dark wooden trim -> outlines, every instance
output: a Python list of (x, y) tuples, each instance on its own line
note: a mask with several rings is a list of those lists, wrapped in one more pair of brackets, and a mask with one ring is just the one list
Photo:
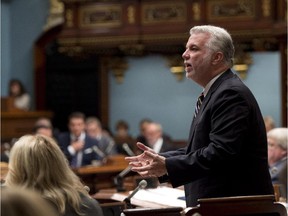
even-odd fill
[(50, 29), (42, 34), (37, 40), (34, 45), (34, 82), (35, 102), (35, 106), (36, 110), (45, 110), (46, 108), (46, 101), (45, 97), (46, 93), (46, 62), (45, 49), (46, 45), (57, 37), (59, 33), (62, 29), (62, 25), (58, 25)]
[(109, 104), (109, 82), (108, 75), (109, 71), (108, 64), (108, 59), (104, 57), (100, 58), (99, 57), (100, 70), (99, 68), (100, 76), (100, 81), (99, 86), (100, 84), (100, 102), (101, 100), (100, 109), (101, 121), (104, 127), (109, 125), (109, 114), (108, 110)]

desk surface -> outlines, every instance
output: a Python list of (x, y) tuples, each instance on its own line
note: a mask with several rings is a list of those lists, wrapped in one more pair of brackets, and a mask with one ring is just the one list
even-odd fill
[(122, 171), (126, 168), (128, 167), (128, 162), (124, 160), (126, 159), (124, 155), (116, 155), (112, 156), (109, 156), (104, 164), (100, 165), (93, 165), (89, 166), (81, 167), (77, 169), (74, 169), (74, 171), (88, 187), (90, 187), (91, 191), (89, 192), (94, 193), (102, 189), (112, 188), (115, 187), (114, 178)]
[(123, 155), (116, 155), (114, 156), (109, 156), (104, 164), (100, 165), (92, 165), (81, 167), (77, 169), (75, 169), (75, 173), (78, 175), (82, 176), (83, 175), (89, 175), (105, 173), (117, 173), (123, 171), (128, 166), (128, 162), (125, 160), (125, 156)]

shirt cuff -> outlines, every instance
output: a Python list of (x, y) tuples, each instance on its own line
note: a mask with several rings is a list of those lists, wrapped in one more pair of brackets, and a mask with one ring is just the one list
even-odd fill
[(72, 156), (76, 154), (76, 152), (74, 148), (73, 148), (70, 144), (67, 148), (69, 152)]

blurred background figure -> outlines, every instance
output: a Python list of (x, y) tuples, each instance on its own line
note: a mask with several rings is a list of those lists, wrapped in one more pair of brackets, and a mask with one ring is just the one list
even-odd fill
[(163, 135), (163, 130), (161, 124), (155, 122), (151, 122), (153, 123), (149, 123), (146, 127), (146, 130), (145, 135), (146, 133), (146, 138), (148, 146), (152, 148), (156, 153), (164, 152), (177, 149), (176, 148), (176, 147), (171, 140), (171, 139), (164, 136)]
[(115, 134), (114, 135), (114, 139), (117, 149), (118, 153), (131, 156), (135, 154), (136, 145), (136, 141), (129, 133), (129, 126), (127, 122), (123, 120), (119, 120), (116, 124), (115, 128), (116, 130)]
[(269, 169), (273, 185), (274, 184), (278, 184), (280, 187), (280, 196), (285, 197), (287, 201), (287, 189), (288, 191), (287, 184), (287, 157), (288, 135), (288, 128), (274, 128), (267, 133), (268, 143), (268, 157)]
[(11, 144), (7, 142), (1, 142), (1, 162), (7, 162), (8, 164), (9, 160), (9, 156), (11, 147)]
[(140, 142), (146, 145), (147, 145), (146, 134), (146, 129), (149, 124), (152, 123), (152, 120), (147, 118), (142, 119), (139, 123), (139, 134), (136, 139), (138, 143), (139, 142)]
[(85, 122), (86, 133), (91, 137), (97, 139), (98, 141), (98, 145), (102, 152), (104, 152), (105, 155), (112, 155), (117, 154), (117, 149), (114, 141), (112, 137), (111, 137), (106, 133), (103, 132), (102, 125), (99, 119), (95, 117), (88, 117)]
[(69, 132), (60, 133), (58, 137), (58, 142), (62, 150), (66, 156), (69, 161), (71, 167), (79, 167), (96, 163), (101, 161), (105, 158), (105, 154), (101, 151), (98, 145), (98, 141), (86, 134), (85, 129), (85, 115), (80, 112), (71, 113), (68, 119), (68, 124)]
[(9, 83), (9, 96), (14, 99), (14, 106), (18, 109), (27, 111), (30, 110), (31, 106), (30, 96), (26, 91), (21, 81), (17, 79), (11, 79)]
[(39, 118), (35, 123), (34, 128), (34, 132), (35, 134), (39, 134), (44, 135), (50, 137), (54, 137), (53, 128), (52, 124), (50, 119), (43, 117), (41, 118)]
[(274, 127), (275, 129), (275, 124), (274, 119), (270, 116), (266, 116), (263, 118), (264, 120), (266, 131), (267, 132), (273, 129)]
[(81, 182), (78, 176), (71, 170), (63, 153), (55, 141), (50, 137), (39, 135), (25, 135), (20, 138), (13, 146), (11, 150), (8, 173), (5, 182), (5, 186), (8, 188), (12, 188), (21, 187), (25, 189), (30, 189), (40, 193), (45, 200), (49, 201), (58, 214), (64, 216), (70, 216), (85, 215), (89, 216), (96, 215), (103, 216), (102, 210), (99, 204), (95, 199), (91, 198), (85, 186)]
[(28, 189), (14, 188), (7, 188), (3, 187), (1, 190), (1, 215), (4, 216), (58, 216), (55, 211), (49, 203), (41, 197), (41, 195), (33, 191)]

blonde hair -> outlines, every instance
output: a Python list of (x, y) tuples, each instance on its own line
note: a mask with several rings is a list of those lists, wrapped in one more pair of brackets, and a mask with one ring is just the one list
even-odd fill
[(57, 215), (54, 208), (45, 200), (41, 197), (41, 195), (33, 191), (27, 189), (11, 188), (7, 188), (3, 187), (5, 188), (1, 188), (1, 215), (4, 216), (55, 216)]
[(21, 186), (21, 187), (39, 191), (42, 197), (52, 202), (61, 214), (65, 213), (66, 202), (67, 204), (68, 202), (79, 215), (81, 202), (80, 193), (88, 195), (88, 194), (80, 180), (69, 167), (67, 159), (53, 139), (42, 135), (24, 135), (12, 146), (9, 164), (9, 170), (7, 175), (5, 184), (9, 187)]

